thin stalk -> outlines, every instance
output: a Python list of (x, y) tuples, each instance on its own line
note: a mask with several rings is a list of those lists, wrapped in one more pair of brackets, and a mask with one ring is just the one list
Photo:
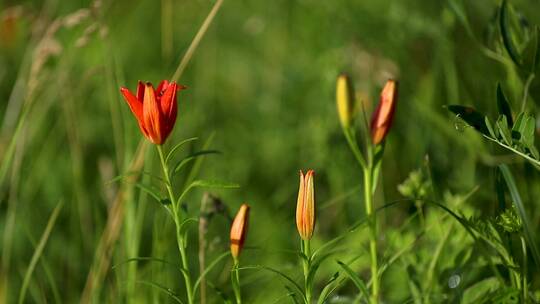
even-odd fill
[(242, 303), (240, 285), (239, 272), (238, 268), (239, 264), (238, 258), (234, 258), (234, 263), (233, 268), (231, 271), (231, 280), (237, 304), (241, 304)]
[(171, 201), (171, 205), (173, 210), (174, 221), (176, 228), (176, 235), (178, 247), (181, 256), (182, 266), (184, 271), (182, 273), (184, 277), (186, 288), (187, 299), (189, 304), (193, 304), (193, 289), (192, 287), (188, 261), (187, 261), (185, 237), (182, 235), (181, 230), (180, 211), (179, 207), (176, 202), (175, 196), (173, 191), (169, 172), (161, 145), (156, 145), (160, 159), (167, 190)]
[(311, 304), (312, 287), (311, 284), (308, 279), (311, 265), (311, 255), (310, 240), (303, 240), (301, 241), (302, 253), (306, 256), (303, 260), (303, 265), (305, 284), (305, 296), (306, 304)]
[(366, 163), (359, 148), (353, 133), (353, 129), (345, 129), (344, 127), (343, 131), (350, 148), (359, 164), (363, 167), (366, 167)]
[(528, 98), (529, 88), (535, 76), (534, 72), (533, 74), (532, 72), (527, 79), (523, 90), (523, 97), (522, 101), (521, 112), (524, 112), (526, 107), (527, 100)]
[(522, 236), (521, 238), (521, 242), (523, 254), (523, 259), (522, 274), (522, 285), (523, 299), (523, 303), (528, 303), (527, 298), (528, 293), (527, 278), (527, 248), (525, 240)]
[(371, 259), (371, 266), (372, 288), (371, 303), (375, 304), (378, 303), (379, 295), (379, 281), (378, 272), (377, 249), (377, 224), (376, 217), (373, 210), (373, 195), (372, 191), (373, 183), (373, 167), (371, 157), (368, 157), (368, 165), (364, 169), (364, 193), (366, 213), (369, 219), (370, 235), (369, 233), (370, 238), (369, 243)]

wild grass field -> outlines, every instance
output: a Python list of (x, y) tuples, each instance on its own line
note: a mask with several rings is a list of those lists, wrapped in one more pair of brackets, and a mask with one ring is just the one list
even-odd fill
[(535, 139), (540, 135), (537, 105), (540, 101), (540, 2), (536, 0), (333, 0), (256, 1), (250, 0), (3, 0), (0, 7), (0, 303), (305, 303), (540, 303), (540, 157)]

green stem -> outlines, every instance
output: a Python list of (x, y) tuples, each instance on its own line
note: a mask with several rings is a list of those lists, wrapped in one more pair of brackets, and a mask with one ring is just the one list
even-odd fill
[(350, 148), (354, 155), (357, 161), (362, 167), (366, 167), (366, 163), (363, 157), (361, 152), (358, 147), (358, 145), (355, 138), (354, 131), (353, 129), (345, 129), (344, 127), (343, 131)]
[(370, 239), (369, 243), (371, 259), (372, 292), (371, 299), (371, 303), (375, 304), (378, 303), (379, 297), (379, 282), (378, 271), (377, 248), (377, 224), (376, 217), (374, 213), (373, 200), (373, 194), (372, 190), (373, 186), (373, 169), (371, 157), (368, 157), (368, 166), (364, 167), (364, 193), (366, 213), (369, 219), (370, 235), (369, 233)]
[(233, 268), (231, 272), (231, 278), (233, 289), (235, 295), (236, 301), (237, 304), (241, 304), (242, 303), (240, 285), (239, 272), (238, 268), (239, 264), (238, 258), (234, 258), (234, 263)]
[(191, 277), (186, 252), (186, 242), (185, 238), (181, 232), (180, 210), (179, 206), (180, 202), (177, 203), (175, 197), (173, 190), (169, 172), (165, 159), (162, 147), (161, 145), (156, 145), (160, 159), (166, 186), (169, 196), (171, 203), (175, 226), (176, 226), (176, 233), (177, 243), (181, 258), (183, 270), (182, 273), (183, 274), (186, 288), (187, 299), (189, 304), (194, 304), (193, 294), (193, 290), (191, 282)]
[(311, 284), (308, 279), (311, 265), (311, 255), (310, 240), (303, 240), (301, 241), (302, 253), (306, 256), (303, 260), (303, 265), (305, 284), (305, 298), (306, 304), (311, 304), (311, 300), (312, 288)]
[(522, 101), (521, 112), (524, 112), (526, 107), (527, 100), (528, 98), (529, 88), (535, 76), (534, 72), (533, 74), (532, 72), (528, 77), (524, 86), (523, 93), (523, 97)]
[(523, 299), (523, 303), (528, 303), (527, 298), (528, 293), (527, 278), (527, 249), (525, 240), (522, 236), (521, 238), (521, 242), (523, 254), (523, 261), (522, 274), (521, 272), (522, 278), (522, 283)]

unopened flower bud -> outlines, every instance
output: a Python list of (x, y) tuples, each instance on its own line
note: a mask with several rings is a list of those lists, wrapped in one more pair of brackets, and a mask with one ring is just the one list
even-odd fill
[(236, 259), (238, 258), (240, 254), (244, 244), (247, 233), (248, 225), (249, 211), (250, 207), (246, 204), (242, 204), (235, 218), (231, 227), (230, 236), (230, 248), (232, 256)]
[(351, 124), (354, 117), (353, 113), (354, 109), (355, 100), (354, 96), (355, 96), (353, 87), (349, 76), (345, 74), (338, 75), (336, 86), (336, 101), (338, 114), (341, 124), (344, 128), (348, 128)]
[(375, 111), (372, 116), (370, 128), (371, 130), (372, 143), (376, 145), (381, 143), (385, 138), (388, 133), (392, 123), (397, 101), (398, 97), (398, 84), (396, 81), (390, 79), (386, 83), (381, 93), (379, 103)]
[(297, 227), (300, 237), (304, 240), (308, 240), (312, 237), (315, 224), (315, 209), (314, 186), (313, 181), (314, 171), (309, 169), (305, 175), (300, 170), (300, 181), (296, 214), (296, 221)]

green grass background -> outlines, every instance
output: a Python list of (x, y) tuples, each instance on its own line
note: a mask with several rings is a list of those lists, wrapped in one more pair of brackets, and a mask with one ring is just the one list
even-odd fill
[[(430, 1), (408, 0), (321, 1), (313, 0), (240, 1), (226, 0), (179, 81), (190, 89), (180, 92), (178, 121), (166, 147), (194, 135), (201, 140), (180, 153), (185, 156), (214, 134), (211, 147), (223, 153), (205, 158), (200, 177), (235, 182), (242, 186), (235, 190), (209, 190), (224, 201), (231, 216), (244, 201), (252, 206), (250, 229), (242, 264), (265, 264), (302, 279), (298, 256), (287, 251), (299, 248), (294, 219), (299, 169), (314, 168), (318, 215), (314, 247), (340, 234), (364, 214), (361, 190), (362, 175), (342, 134), (335, 107), (335, 79), (340, 72), (349, 72), (369, 112), (373, 109), (384, 81), (391, 76), (400, 80), (400, 95), (394, 124), (387, 142), (376, 206), (404, 197), (396, 189), (412, 171), (424, 166), (428, 157), (434, 196), (453, 210), (468, 216), (487, 217), (496, 215), (498, 205), (494, 184), (494, 172), (498, 162), (510, 162), (536, 232), (539, 226), (539, 174), (529, 165), (491, 145), (469, 128), (465, 128), (442, 106), (449, 104), (471, 105), (495, 116), (495, 85), (501, 81), (514, 109), (519, 109), (523, 85), (512, 68), (485, 56), (453, 11), (450, 4), (463, 8), (481, 45), (489, 45), (499, 1)], [(122, 85), (134, 90), (138, 80), (157, 82), (170, 78), (213, 4), (212, 0), (104, 1), (74, 26), (61, 25), (44, 43), (48, 28), (54, 21), (94, 4), (88, 1), (4, 1), (0, 5), (0, 15), (16, 14), (13, 24), (3, 23), (0, 45), (0, 156), (7, 153), (18, 122), (23, 119), (12, 162), (0, 189), (0, 224), (2, 257), (0, 301), (16, 302), (26, 270), (53, 209), (61, 202), (63, 207), (31, 279), (26, 302), (78, 303), (120, 183), (106, 183), (126, 171), (142, 136), (118, 89)], [(465, 281), (481, 282), (474, 269), (458, 267), (464, 252), (479, 250), (459, 224), (437, 209), (426, 208), (427, 230), (420, 227), (411, 204), (399, 204), (381, 213), (381, 251), (387, 258), (412, 242), (411, 248), (383, 276), (382, 294), (388, 303), (401, 303), (414, 296), (411, 281), (422, 287), (434, 252), (443, 244), (429, 289), (419, 288), (436, 303), (456, 296), (465, 290), (449, 290), (447, 282), (451, 273), (460, 273)], [(111, 266), (137, 256), (155, 256), (178, 264), (173, 227), (162, 207), (134, 188), (126, 194), (122, 228), (112, 254)], [(167, 294), (137, 281), (155, 281), (183, 295), (181, 275), (171, 267), (150, 261), (110, 267), (96, 292), (94, 302), (122, 303), (168, 302)], [(288, 302), (282, 281), (270, 273), (250, 270), (241, 273), (246, 303)], [(228, 250), (228, 219), (218, 214), (210, 220), (208, 260)], [(354, 266), (365, 279), (368, 275), (367, 231), (363, 230), (348, 238), (340, 259), (362, 254)], [(511, 1), (531, 24), (540, 24), (539, 1)], [(228, 265), (223, 263), (207, 279), (229, 294)], [(143, 171), (159, 173), (157, 152), (148, 146)], [(324, 265), (316, 281), (318, 290), (337, 269), (334, 258)], [(198, 189), (188, 197), (188, 209), (196, 214), (204, 191)], [(350, 282), (341, 288), (333, 302), (346, 301), (356, 293)], [(529, 110), (535, 112), (540, 80), (536, 79), (531, 88)], [(195, 224), (190, 251), (193, 270), (197, 270)], [(213, 290), (208, 289), (211, 304), (221, 301)], [(477, 186), (473, 196), (461, 200)]]

